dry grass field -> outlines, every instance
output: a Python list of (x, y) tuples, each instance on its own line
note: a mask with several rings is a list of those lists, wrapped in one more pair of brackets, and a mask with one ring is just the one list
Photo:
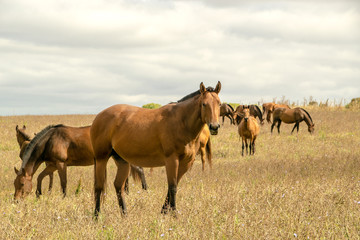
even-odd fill
[[(60, 123), (72, 126), (82, 126), (91, 124), (94, 115), (32, 116), (22, 116), (0, 117), (0, 157), (2, 162), (0, 170), (0, 239), (296, 239), (360, 239), (360, 112), (342, 109), (314, 108), (308, 109), (315, 123), (315, 133), (310, 135), (304, 122), (300, 124), (300, 134), (289, 135), (293, 125), (282, 124), (280, 136), (275, 132), (270, 136), (270, 125), (265, 123), (257, 140), (255, 156), (241, 157), (241, 144), (235, 126), (230, 126), (228, 119), (217, 136), (212, 136), (214, 170), (201, 172), (201, 162), (198, 156), (192, 169), (185, 174), (178, 187), (177, 201), (178, 217), (162, 216), (160, 212), (167, 190), (164, 168), (156, 168), (152, 174), (146, 168), (146, 175), (149, 191), (143, 191), (140, 184), (130, 180), (130, 192), (126, 199), (129, 216), (121, 217), (112, 184), (116, 166), (110, 159), (108, 166), (108, 191), (99, 220), (95, 222), (92, 218), (94, 208), (93, 197), (93, 167), (68, 167), (68, 196), (63, 199), (57, 174), (55, 172), (54, 187), (52, 193), (47, 193), (48, 177), (43, 182), (44, 195), (40, 199), (36, 199), (34, 192), (24, 200), (18, 203), (13, 202), (14, 187), (13, 182), (15, 177), (14, 166), (20, 168), (19, 149), (15, 135), (15, 126), (25, 124), (29, 133), (37, 132), (48, 125)], [(42, 167), (34, 176), (33, 187), (36, 183), (36, 178)]]

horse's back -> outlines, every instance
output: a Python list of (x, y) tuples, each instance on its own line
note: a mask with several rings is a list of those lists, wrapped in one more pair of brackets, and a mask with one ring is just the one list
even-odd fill
[(96, 159), (106, 159), (114, 148), (117, 154), (126, 160), (135, 164), (135, 165), (147, 167), (150, 161), (153, 165), (160, 166), (164, 165), (163, 159), (165, 152), (163, 144), (165, 141), (171, 142), (169, 135), (173, 134), (175, 137), (176, 129), (171, 134), (169, 130), (177, 127), (169, 121), (162, 121), (163, 118), (171, 119), (176, 117), (170, 115), (171, 108), (175, 106), (174, 104), (157, 109), (146, 109), (128, 105), (119, 104), (110, 107), (104, 110), (97, 115), (91, 127), (90, 134), (94, 152)]
[(49, 148), (47, 153), (50, 158), (66, 161), (68, 166), (85, 166), (93, 164), (93, 153), (90, 138), (90, 126), (86, 127), (75, 127), (63, 126), (57, 128), (52, 135), (48, 141)]

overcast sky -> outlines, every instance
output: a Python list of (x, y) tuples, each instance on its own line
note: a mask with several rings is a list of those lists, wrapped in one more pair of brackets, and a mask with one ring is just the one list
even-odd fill
[(151, 102), (163, 104), (177, 100), (199, 88), (199, 84), (203, 81), (206, 86), (215, 86), (218, 80), (223, 84), (220, 97), (223, 102), (252, 103), (284, 98), (295, 102), (311, 96), (319, 101), (344, 99), (349, 102), (353, 97), (360, 97), (360, 1), (355, 0), (327, 1), (271, 1), (212, 0), (208, 1), (126, 0), (0, 0), (0, 115), (97, 113), (103, 109), (117, 103), (124, 103), (139, 106)]

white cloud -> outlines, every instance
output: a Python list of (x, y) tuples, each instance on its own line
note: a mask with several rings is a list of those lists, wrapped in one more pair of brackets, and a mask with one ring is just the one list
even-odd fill
[[(228, 102), (271, 100), (275, 97), (285, 96), (294, 101), (310, 96), (324, 98), (358, 97), (360, 86), (360, 28), (359, 5), (354, 1), (309, 2), (305, 1), (184, 1), (102, 1), (98, 0), (84, 1), (35, 1), (16, 0), (0, 2), (0, 62), (0, 100), (7, 103), (8, 108), (0, 107), (0, 114), (40, 113), (38, 109), (50, 113), (68, 113), (70, 104), (72, 113), (95, 112), (116, 103), (127, 103), (140, 106), (149, 102), (169, 103), (197, 89), (201, 80), (207, 85), (215, 85), (219, 79), (223, 84), (221, 99)], [(28, 105), (25, 109), (19, 107), (18, 101)], [(48, 102), (58, 106), (55, 110)]]

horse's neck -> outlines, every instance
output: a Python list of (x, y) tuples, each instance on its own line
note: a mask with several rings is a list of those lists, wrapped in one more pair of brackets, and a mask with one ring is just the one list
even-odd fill
[(310, 118), (306, 112), (302, 110), (304, 115), (304, 120), (308, 126), (311, 126), (312, 124), (312, 122)]
[(184, 129), (183, 134), (186, 134), (185, 133), (192, 139), (197, 137), (204, 126), (205, 125), (202, 121), (201, 116), (201, 110), (198, 98), (196, 96), (195, 98), (182, 103), (182, 105), (179, 105), (179, 112), (181, 119), (184, 119)]
[(19, 134), (17, 138), (18, 143), (21, 148), (24, 143), (27, 144), (28, 144), (29, 141), (30, 143), (30, 138), (29, 138), (22, 134)]
[(24, 170), (27, 176), (31, 176), (32, 177), (39, 167), (41, 164), (43, 162), (38, 160), (36, 161), (29, 162), (29, 163), (25, 165)]

